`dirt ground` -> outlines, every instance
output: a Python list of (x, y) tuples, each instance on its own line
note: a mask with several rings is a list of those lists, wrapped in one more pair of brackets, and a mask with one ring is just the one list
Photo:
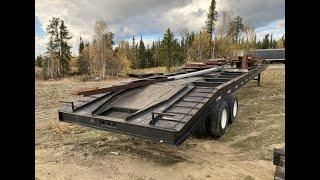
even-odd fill
[(56, 81), (36, 81), (36, 112), (35, 127), (36, 135), (35, 157), (36, 179), (40, 180), (55, 179), (91, 179), (134, 179), (138, 180), (169, 179), (207, 179), (244, 180), (273, 179), (275, 167), (272, 163), (273, 153), (273, 148), (278, 148), (284, 146), (285, 120), (284, 66), (278, 65), (263, 71), (261, 78), (261, 87), (257, 87), (256, 81), (252, 81), (239, 90), (237, 95), (239, 100), (239, 112), (235, 123), (229, 126), (226, 134), (221, 138), (217, 140), (211, 138), (201, 139), (190, 137), (179, 147), (173, 147), (119, 134), (58, 122), (57, 110), (60, 105), (59, 100), (74, 100), (80, 97), (70, 95), (70, 92), (76, 88), (93, 87), (97, 86), (102, 87), (119, 83), (115, 80), (100, 82), (79, 82), (67, 79)]

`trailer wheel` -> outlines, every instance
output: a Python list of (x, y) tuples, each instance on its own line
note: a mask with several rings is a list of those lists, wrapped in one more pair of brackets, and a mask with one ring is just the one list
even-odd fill
[(208, 125), (208, 121), (206, 118), (206, 120), (202, 122), (200, 126), (198, 127), (194, 133), (195, 136), (199, 138), (203, 138), (208, 136), (207, 125)]
[(228, 106), (229, 112), (229, 116), (228, 123), (231, 124), (234, 122), (238, 112), (238, 100), (235, 95), (231, 95), (233, 96), (228, 96), (230, 97), (226, 98), (226, 101)]
[(210, 124), (210, 128), (209, 130), (211, 135), (215, 138), (219, 138), (225, 134), (227, 128), (229, 112), (228, 114), (228, 106), (226, 102), (225, 101), (221, 101), (211, 112), (209, 116)]

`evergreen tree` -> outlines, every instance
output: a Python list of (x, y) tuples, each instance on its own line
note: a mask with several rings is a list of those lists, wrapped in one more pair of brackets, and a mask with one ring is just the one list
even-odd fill
[(156, 54), (156, 49), (154, 41), (153, 40), (152, 45), (150, 50), (151, 52), (151, 56), (152, 56), (150, 65), (151, 67), (155, 67), (156, 65), (156, 59), (155, 58), (157, 57), (154, 57), (155, 52)]
[(261, 45), (261, 49), (267, 49), (268, 48), (270, 43), (269, 40), (269, 34), (266, 34), (263, 40)]
[(253, 47), (256, 48), (257, 48), (256, 35), (257, 34), (254, 34), (253, 41)]
[(49, 24), (46, 29), (47, 32), (49, 36), (49, 41), (47, 45), (47, 53), (53, 53), (58, 54), (59, 52), (59, 46), (58, 41), (59, 35), (58, 28), (60, 20), (61, 19), (53, 17), (52, 20), (49, 20)]
[(139, 43), (137, 42), (135, 46), (135, 56), (136, 64), (136, 68), (139, 68), (140, 67), (139, 54)]
[(181, 41), (180, 45), (181, 43), (181, 48), (180, 52), (181, 54), (181, 58), (180, 63), (182, 63), (186, 60), (187, 56), (187, 48), (186, 41), (184, 37), (183, 36)]
[(211, 38), (214, 31), (215, 27), (215, 23), (217, 20), (218, 12), (215, 10), (216, 6), (216, 2), (215, 0), (211, 0), (211, 2), (208, 14), (207, 13), (206, 27), (205, 25), (206, 30), (211, 36)]
[(209, 13), (207, 15), (206, 25), (205, 28), (209, 34), (210, 36), (210, 46), (212, 46), (211, 58), (212, 57), (214, 57), (214, 44), (212, 42), (212, 35), (215, 29), (215, 23), (217, 20), (218, 12), (215, 10), (216, 2), (215, 0), (211, 0), (210, 8), (209, 9)]
[(193, 30), (190, 34), (188, 33), (187, 32), (186, 39), (186, 44), (187, 48), (191, 47), (191, 46), (195, 39), (195, 35), (196, 36), (194, 31)]
[(142, 42), (142, 36), (139, 43), (138, 56), (139, 64), (139, 68), (143, 68), (147, 67), (146, 54), (146, 50), (144, 44), (143, 40)]
[(56, 77), (61, 75), (61, 68), (60, 61), (56, 57), (60, 57), (59, 42), (59, 31), (58, 31), (60, 19), (58, 18), (53, 17), (50, 21), (49, 19), (49, 24), (46, 28), (47, 33), (49, 37), (49, 40), (47, 44), (47, 51), (46, 53), (48, 58), (45, 58), (43, 64), (44, 64), (43, 73), (45, 79), (52, 78)]
[(79, 56), (81, 54), (83, 49), (84, 49), (84, 45), (85, 46), (83, 41), (80, 35), (80, 40), (78, 52), (79, 52)]
[(229, 25), (228, 30), (228, 36), (232, 38), (234, 43), (239, 43), (240, 39), (241, 32), (244, 30), (244, 24), (242, 18), (239, 16), (238, 16), (232, 20)]
[(132, 41), (131, 56), (131, 64), (132, 68), (137, 68), (136, 56), (136, 52), (135, 39), (133, 35)]
[(43, 66), (43, 64), (44, 58), (40, 55), (39, 54), (36, 58), (35, 65), (42, 68)]
[(81, 37), (80, 36), (80, 41), (78, 50), (79, 52), (78, 60), (77, 61), (78, 73), (81, 74), (88, 74), (89, 72), (89, 63), (85, 57), (84, 58), (83, 51), (85, 47), (85, 45)]
[(171, 68), (174, 64), (174, 58), (176, 58), (172, 55), (174, 55), (174, 36), (172, 32), (171, 32), (169, 28), (168, 28), (165, 33), (163, 39), (162, 39), (160, 48), (159, 53), (159, 59), (162, 65), (164, 65), (170, 70)]
[(173, 53), (173, 57), (175, 57), (173, 63), (173, 65), (179, 65), (183, 63), (184, 62), (184, 58), (183, 49), (181, 45), (179, 43), (177, 39), (174, 39)]
[(268, 48), (272, 49), (273, 43), (273, 34), (271, 34), (270, 40)]
[(272, 44), (272, 48), (275, 49), (276, 49), (277, 43), (278, 42), (274, 39)]
[(262, 44), (260, 40), (257, 42), (257, 49), (262, 49)]
[(147, 46), (146, 53), (146, 60), (147, 64), (146, 62), (146, 67), (152, 67), (153, 62), (152, 61), (152, 50), (148, 47), (150, 46)]
[(67, 40), (71, 39), (71, 37), (68, 30), (67, 31), (67, 26), (65, 25), (63, 20), (62, 19), (59, 28), (60, 32), (59, 30), (60, 39), (59, 37), (60, 45), (60, 61), (62, 68), (62, 74), (66, 75), (69, 71), (70, 70), (69, 65), (69, 63), (71, 59), (71, 50), (70, 52), (71, 46), (68, 45)]

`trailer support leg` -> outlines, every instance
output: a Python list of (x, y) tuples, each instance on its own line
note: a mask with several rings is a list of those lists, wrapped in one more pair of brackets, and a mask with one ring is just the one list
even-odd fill
[(260, 74), (259, 72), (257, 79), (258, 82), (257, 83), (258, 86), (260, 86)]

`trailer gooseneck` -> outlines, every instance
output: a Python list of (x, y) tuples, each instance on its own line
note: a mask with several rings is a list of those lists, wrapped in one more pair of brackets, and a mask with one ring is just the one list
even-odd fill
[(238, 102), (234, 93), (249, 81), (257, 77), (258, 85), (260, 81), (260, 73), (267, 68), (267, 64), (262, 63), (251, 67), (248, 71), (244, 71), (237, 69), (227, 69), (220, 66), (199, 71), (187, 71), (176, 74), (162, 75), (152, 77), (139, 80), (123, 85), (91, 91), (83, 94), (87, 96), (82, 100), (77, 102), (71, 102), (71, 106), (67, 105), (59, 110), (59, 121), (78, 124), (104, 130), (116, 132), (148, 139), (173, 145), (179, 145), (190, 135), (195, 131), (205, 134), (210, 134), (215, 137), (219, 137), (224, 134), (228, 124), (232, 123), (237, 114), (238, 108)]

